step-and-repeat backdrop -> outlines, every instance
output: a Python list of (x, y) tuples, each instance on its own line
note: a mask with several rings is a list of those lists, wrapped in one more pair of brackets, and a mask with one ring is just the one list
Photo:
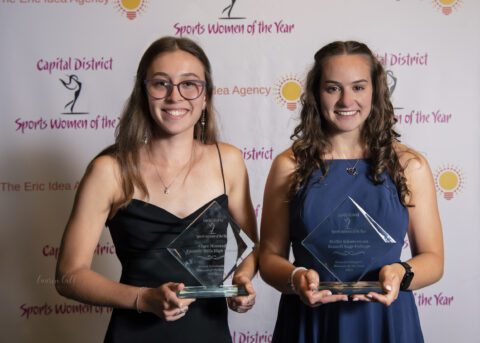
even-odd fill
[[(302, 1), (268, 0), (155, 1), (151, 0), (1, 0), (0, 5), (0, 224), (0, 275), (2, 342), (100, 342), (103, 337), (112, 309), (77, 303), (59, 296), (54, 289), (54, 272), (61, 236), (71, 208), (75, 191), (87, 164), (97, 152), (112, 142), (119, 115), (132, 86), (139, 57), (152, 41), (163, 35), (191, 37), (203, 46), (212, 62), (215, 87), (215, 104), (220, 123), (222, 140), (234, 144), (243, 152), (250, 176), (253, 201), (257, 217), (261, 217), (263, 188), (273, 157), (290, 145), (289, 137), (297, 122), (300, 96), (306, 73), (312, 63), (315, 50), (334, 40), (361, 40), (369, 45), (387, 69), (398, 125), (403, 141), (426, 155), (433, 169), (444, 232), (446, 255), (445, 276), (438, 284), (414, 292), (427, 342), (478, 342), (480, 262), (479, 188), (480, 112), (480, 2), (473, 0), (306, 0)], [(257, 343), (270, 341), (280, 295), (257, 277), (255, 281), (258, 295), (256, 308), (246, 314), (229, 313), (234, 343)], [(119, 278), (120, 268), (110, 236), (106, 229), (95, 251), (94, 269), (114, 279)]]

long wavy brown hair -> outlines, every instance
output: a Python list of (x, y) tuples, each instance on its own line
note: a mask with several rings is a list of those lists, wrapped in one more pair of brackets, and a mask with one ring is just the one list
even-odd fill
[(300, 123), (295, 129), (291, 137), (293, 141), (292, 149), (297, 166), (293, 176), (290, 191), (290, 197), (295, 196), (306, 184), (314, 171), (320, 169), (324, 176), (328, 171), (328, 162), (323, 158), (331, 149), (329, 138), (329, 124), (321, 114), (320, 85), (325, 61), (332, 56), (343, 55), (362, 55), (367, 57), (370, 65), (372, 85), (373, 84), (372, 109), (362, 128), (361, 137), (365, 152), (370, 164), (370, 177), (375, 184), (379, 184), (384, 181), (381, 175), (386, 170), (396, 184), (400, 200), (406, 206), (409, 193), (403, 168), (394, 147), (395, 143), (399, 142), (400, 134), (393, 129), (396, 121), (388, 87), (386, 74), (381, 64), (365, 44), (354, 41), (337, 41), (329, 44), (317, 51), (314, 57), (315, 61), (313, 66), (307, 75), (306, 86), (301, 98), (302, 108), (300, 115)]
[(115, 133), (115, 143), (101, 152), (98, 156), (105, 155), (113, 156), (117, 160), (121, 173), (122, 193), (122, 199), (114, 206), (114, 210), (128, 204), (133, 197), (136, 186), (144, 196), (148, 197), (149, 194), (138, 167), (140, 148), (145, 145), (145, 140), (153, 136), (157, 125), (151, 116), (144, 82), (149, 68), (155, 59), (162, 53), (174, 52), (178, 50), (184, 51), (196, 57), (202, 64), (204, 69), (206, 104), (203, 116), (205, 116), (205, 128), (203, 133), (200, 119), (194, 126), (194, 139), (201, 140), (206, 144), (214, 144), (217, 140), (217, 132), (212, 101), (213, 89), (212, 75), (210, 62), (202, 48), (193, 41), (187, 38), (180, 38), (167, 36), (154, 41), (146, 50), (139, 63), (132, 92), (123, 110), (120, 121)]

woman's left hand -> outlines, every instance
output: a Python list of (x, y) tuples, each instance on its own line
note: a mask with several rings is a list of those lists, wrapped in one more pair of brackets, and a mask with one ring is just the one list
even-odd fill
[(384, 266), (380, 271), (379, 276), (379, 280), (380, 284), (385, 292), (385, 294), (381, 294), (374, 292), (370, 292), (366, 295), (358, 294), (351, 296), (352, 301), (375, 301), (383, 304), (386, 306), (390, 306), (398, 297), (400, 289), (400, 285), (404, 272), (404, 268), (399, 264), (395, 263), (393, 264)]
[(227, 298), (227, 302), (230, 309), (237, 312), (241, 313), (245, 313), (253, 307), (255, 303), (256, 294), (250, 279), (245, 276), (233, 277), (233, 284), (244, 287), (249, 294), (244, 296), (239, 296)]

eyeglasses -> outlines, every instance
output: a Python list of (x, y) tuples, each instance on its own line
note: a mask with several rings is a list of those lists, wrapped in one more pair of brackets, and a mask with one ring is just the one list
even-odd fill
[(200, 80), (186, 80), (182, 81), (177, 84), (174, 84), (168, 81), (160, 79), (151, 79), (149, 80), (144, 80), (146, 88), (148, 94), (155, 99), (160, 100), (168, 97), (172, 94), (174, 85), (177, 88), (178, 92), (184, 99), (188, 100), (192, 100), (196, 99), (201, 96), (203, 92), (207, 82)]

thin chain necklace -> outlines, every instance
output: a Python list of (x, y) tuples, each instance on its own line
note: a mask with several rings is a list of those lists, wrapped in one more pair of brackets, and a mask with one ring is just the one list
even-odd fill
[(195, 150), (195, 142), (193, 142), (191, 153), (191, 154), (188, 161), (178, 172), (172, 180), (168, 185), (164, 182), (160, 174), (157, 166), (153, 161), (151, 157), (151, 153), (149, 150), (149, 155), (150, 163), (152, 163), (155, 169), (157, 175), (163, 186), (163, 194), (168, 195), (170, 192), (170, 188), (174, 183), (179, 176), (183, 173), (187, 166), (189, 166), (187, 173), (185, 175), (183, 182), (184, 183), (191, 169), (194, 154)]

